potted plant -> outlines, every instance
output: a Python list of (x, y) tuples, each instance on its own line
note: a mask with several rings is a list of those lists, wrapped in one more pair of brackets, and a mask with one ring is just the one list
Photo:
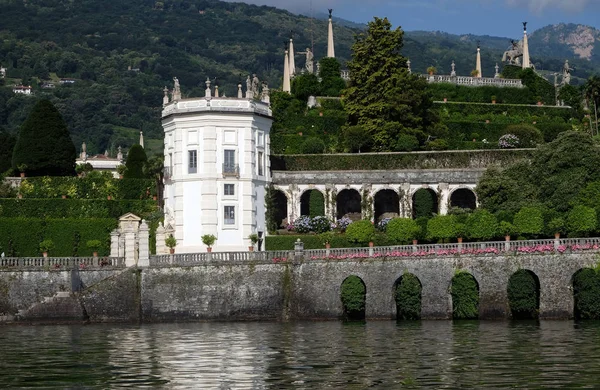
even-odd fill
[(427, 68), (427, 71), (430, 76), (434, 75), (436, 72), (436, 68), (433, 66), (431, 66)]
[(556, 219), (552, 219), (549, 223), (548, 228), (551, 232), (554, 232), (555, 239), (560, 239), (561, 233), (564, 233), (565, 229), (565, 223), (563, 219), (561, 218), (554, 218)]
[(473, 69), (475, 70), (472, 70), (470, 74), (471, 74), (472, 77), (478, 77), (479, 75), (479, 71), (477, 69)]
[(457, 223), (455, 228), (456, 230), (457, 242), (462, 244), (463, 238), (466, 234), (466, 225), (462, 223)]
[(215, 242), (217, 240), (216, 236), (215, 236), (211, 234), (206, 234), (201, 237), (202, 241), (207, 247), (207, 252), (212, 252), (212, 246)]
[(101, 245), (101, 241), (99, 240), (88, 240), (86, 244), (88, 248), (90, 248), (93, 252), (93, 257), (98, 257), (98, 249), (100, 249)]
[(173, 235), (171, 233), (165, 240), (165, 245), (169, 248), (170, 254), (174, 254), (176, 245), (177, 245), (177, 241)]
[(39, 249), (42, 253), (44, 258), (45, 257), (48, 257), (48, 252), (52, 250), (54, 248), (54, 244), (52, 240), (48, 239), (44, 239), (39, 245)]
[(536, 98), (537, 102), (537, 105), (540, 106), (543, 104), (542, 101), (542, 100), (541, 96), (537, 96)]
[(20, 177), (22, 177), (22, 178), (26, 176), (26, 171), (28, 168), (27, 164), (23, 163), (17, 165), (17, 169), (18, 169), (20, 173)]
[(329, 231), (328, 231), (320, 234), (319, 237), (322, 243), (325, 247), (326, 249), (330, 249), (331, 245), (331, 241), (333, 240), (334, 234), (333, 232)]
[(126, 166), (122, 164), (116, 167), (117, 173), (119, 174), (119, 178), (121, 178), (122, 179), (126, 169)]
[(496, 104), (496, 100), (497, 100), (496, 96), (491, 96), (491, 98), (492, 104)]
[(248, 238), (252, 244), (253, 245), (249, 246), (249, 251), (254, 251), (254, 246), (258, 243), (259, 239), (258, 234), (254, 233), (253, 233), (248, 236)]
[(499, 230), (501, 234), (505, 236), (505, 241), (510, 241), (511, 237), (511, 235), (515, 234), (516, 230), (514, 226), (514, 225), (509, 222), (505, 221), (501, 221), (499, 226)]

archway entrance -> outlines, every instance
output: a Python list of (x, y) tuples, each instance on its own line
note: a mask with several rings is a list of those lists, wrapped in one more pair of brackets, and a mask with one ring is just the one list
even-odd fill
[(416, 191), (412, 197), (413, 211), (413, 218), (415, 219), (423, 217), (430, 218), (434, 215), (438, 213), (439, 205), (437, 194), (432, 189), (428, 188), (423, 188)]
[(304, 192), (300, 198), (301, 206), (301, 215), (313, 217), (325, 215), (325, 202), (323, 194), (319, 190), (313, 189)]
[(422, 286), (420, 280), (415, 275), (408, 273), (404, 273), (396, 282), (394, 288), (394, 296), (396, 304), (396, 320), (418, 320), (421, 316), (421, 300)]
[(397, 193), (393, 190), (388, 189), (379, 191), (375, 194), (374, 200), (375, 216), (375, 220), (377, 223), (380, 219), (387, 218), (391, 218), (398, 217), (400, 213), (399, 197)]
[(477, 280), (469, 273), (465, 271), (459, 271), (452, 279), (451, 286), (451, 290), (453, 314), (453, 319), (477, 319), (479, 314), (479, 286)]
[(513, 319), (536, 319), (539, 315), (539, 304), (540, 286), (539, 279), (536, 274), (528, 270), (521, 269), (510, 276), (507, 288), (508, 298), (512, 316)]
[(273, 202), (274, 212), (273, 214), (274, 222), (276, 225), (276, 229), (284, 228), (292, 221), (287, 221), (288, 215), (288, 204), (286, 195), (282, 191), (278, 190), (273, 190)]
[(337, 214), (337, 218), (339, 219), (346, 215), (354, 221), (362, 219), (361, 206), (361, 197), (358, 191), (353, 189), (345, 189), (338, 193), (336, 199)]
[(344, 311), (344, 318), (352, 321), (365, 319), (366, 299), (366, 286), (363, 280), (359, 276), (353, 275), (347, 278), (342, 282), (341, 289), (341, 299)]
[(463, 189), (458, 189), (453, 192), (450, 197), (450, 207), (452, 208), (456, 207), (458, 208), (476, 210), (476, 197), (473, 191), (469, 189)]

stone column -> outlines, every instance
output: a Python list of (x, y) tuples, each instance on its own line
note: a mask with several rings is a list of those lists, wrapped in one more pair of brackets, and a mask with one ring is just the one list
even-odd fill
[(110, 257), (119, 257), (124, 254), (123, 253), (119, 251), (120, 247), (119, 242), (120, 234), (117, 228), (110, 233), (111, 244), (110, 245)]
[(400, 198), (400, 217), (405, 218), (412, 218), (412, 197), (410, 191), (410, 183), (405, 183), (400, 186), (399, 190)]
[(136, 265), (136, 235), (133, 228), (129, 227), (121, 234), (124, 236), (124, 251), (125, 263), (127, 267), (131, 267)]
[(165, 235), (165, 230), (162, 223), (159, 223), (159, 225), (156, 231), (156, 254), (158, 255), (165, 254), (168, 252), (166, 247), (165, 240), (167, 237), (166, 233)]
[[(139, 243), (138, 266), (145, 267), (149, 266), (150, 247), (149, 246), (149, 229), (148, 225), (145, 220), (142, 220), (138, 231)], [(164, 245), (164, 239), (163, 242)]]
[(439, 214), (442, 215), (446, 215), (448, 214), (449, 204), (449, 200), (450, 194), (449, 187), (448, 183), (441, 183), (438, 185), (439, 201)]

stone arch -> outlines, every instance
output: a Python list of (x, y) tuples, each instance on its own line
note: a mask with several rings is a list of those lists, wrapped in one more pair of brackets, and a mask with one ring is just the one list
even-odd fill
[(325, 199), (324, 195), (320, 190), (316, 189), (309, 189), (304, 191), (300, 197), (300, 215), (313, 216), (321, 216), (325, 215)]
[(476, 195), (472, 189), (468, 188), (459, 188), (450, 193), (450, 208), (457, 207), (467, 209), (475, 210), (477, 206), (477, 199)]
[(348, 214), (350, 218), (354, 220), (358, 220), (362, 218), (362, 210), (361, 203), (362, 199), (360, 194), (358, 190), (352, 189), (344, 189), (337, 194), (336, 201), (336, 217), (339, 219)]
[(398, 217), (400, 214), (400, 200), (399, 196), (397, 192), (391, 189), (382, 189), (375, 193), (374, 199), (375, 221), (379, 221), (380, 217)]
[[(415, 191), (412, 195), (412, 217), (416, 218), (424, 216), (430, 217), (432, 215), (425, 215), (428, 214), (425, 210), (427, 207), (431, 208), (431, 213), (435, 214), (439, 214), (439, 202), (438, 195), (432, 188), (426, 187), (428, 188), (421, 188)], [(420, 195), (423, 190), (429, 193), (431, 197), (431, 204), (428, 206), (426, 204), (421, 204)]]
[(422, 286), (421, 282), (417, 276), (411, 273), (406, 272), (396, 280), (393, 287), (393, 294), (396, 307), (396, 320), (417, 320), (421, 318), (421, 310)]
[(276, 224), (278, 229), (286, 226), (287, 224), (293, 221), (286, 221), (288, 217), (288, 198), (287, 194), (283, 191), (279, 189), (275, 188), (273, 191), (273, 201), (276, 212), (274, 216)]
[(453, 276), (449, 290), (451, 294), (452, 308), (452, 313), (453, 319), (477, 319), (479, 315), (479, 306), (480, 292), (479, 283), (472, 273), (465, 271), (459, 271)]
[(573, 309), (574, 310), (573, 315), (576, 320), (587, 319), (600, 319), (600, 311), (596, 303), (600, 297), (600, 274), (593, 268), (586, 267), (580, 269), (573, 274), (571, 280), (574, 304)]
[(356, 275), (350, 275), (341, 283), (340, 290), (340, 298), (342, 302), (343, 312), (343, 317), (348, 320), (365, 320), (366, 304), (366, 295), (367, 289), (363, 279)]
[(539, 317), (540, 297), (540, 284), (539, 277), (532, 271), (524, 269), (520, 269), (512, 274), (508, 280), (507, 291), (507, 295), (509, 302), (511, 313), (513, 319), (536, 319)]

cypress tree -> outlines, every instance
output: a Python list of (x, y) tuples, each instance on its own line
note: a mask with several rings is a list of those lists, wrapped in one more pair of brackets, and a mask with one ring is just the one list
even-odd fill
[(144, 167), (147, 162), (147, 157), (144, 149), (141, 145), (137, 144), (131, 147), (128, 153), (126, 163), (126, 170), (124, 174), (124, 178), (145, 178)]
[(45, 99), (37, 102), (28, 117), (22, 125), (13, 151), (12, 164), (13, 169), (18, 169), (19, 166), (26, 165), (26, 171), (29, 176), (69, 176), (75, 174), (76, 149), (72, 141), (67, 127), (61, 115), (52, 103)]

